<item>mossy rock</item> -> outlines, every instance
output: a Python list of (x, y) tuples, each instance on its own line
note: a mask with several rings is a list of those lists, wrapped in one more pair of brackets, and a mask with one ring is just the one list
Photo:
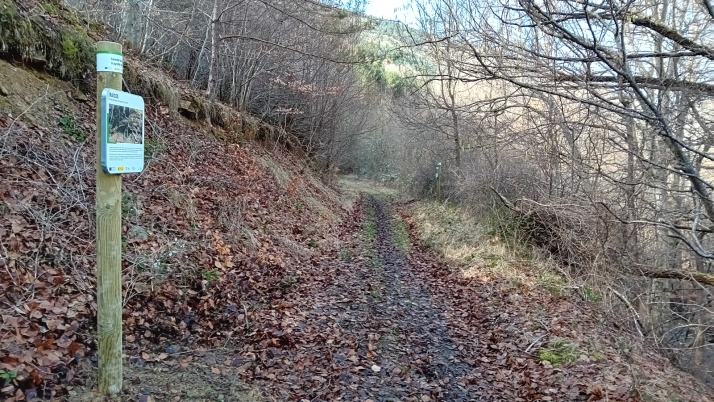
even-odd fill
[(214, 106), (218, 124), (225, 130), (232, 134), (238, 134), (242, 132), (242, 124), (243, 120), (241, 114), (235, 109), (219, 103), (215, 103)]
[(244, 120), (242, 127), (242, 131), (245, 136), (250, 138), (254, 138), (258, 132), (260, 120), (249, 116), (247, 116)]
[(218, 102), (210, 101), (204, 98), (198, 97), (193, 97), (191, 101), (181, 101), (182, 114), (190, 119), (196, 118), (204, 120), (211, 125), (222, 130), (212, 130), (218, 139), (232, 143), (241, 142), (243, 134), (243, 116), (235, 109)]
[(178, 90), (174, 88), (171, 80), (160, 72), (152, 71), (139, 71), (135, 66), (130, 63), (125, 62), (123, 76), (128, 91), (146, 98), (154, 98), (168, 106), (170, 113), (178, 113), (181, 100)]
[(181, 100), (179, 104), (179, 113), (190, 120), (194, 120), (198, 119), (198, 110), (196, 109), (191, 101)]
[(0, 55), (18, 55), (26, 62), (38, 66), (42, 66), (61, 79), (87, 81), (93, 69), (94, 64), (95, 44), (82, 27), (76, 26), (78, 20), (59, 4), (48, 2), (59, 13), (60, 25), (33, 12), (20, 9), (16, 3), (8, 0), (0, 0)]

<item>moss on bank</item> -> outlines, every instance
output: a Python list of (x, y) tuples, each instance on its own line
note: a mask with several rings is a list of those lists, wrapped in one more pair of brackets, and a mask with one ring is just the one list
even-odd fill
[(18, 56), (26, 63), (42, 66), (55, 75), (63, 79), (82, 82), (91, 74), (94, 63), (94, 41), (89, 37), (86, 27), (80, 25), (78, 18), (65, 8), (57, 1), (45, 2), (52, 11), (53, 16), (59, 19), (59, 23), (30, 11), (22, 9), (16, 2), (7, 0), (0, 0), (0, 57)]

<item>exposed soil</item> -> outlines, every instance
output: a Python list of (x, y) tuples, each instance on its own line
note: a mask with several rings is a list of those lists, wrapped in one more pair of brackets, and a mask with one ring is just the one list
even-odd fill
[(306, 311), (305, 315), (283, 327), (290, 338), (285, 347), (268, 348), (267, 362), (263, 361), (264, 369), (254, 369), (248, 382), (257, 381), (262, 389), (270, 390), (269, 397), (274, 400), (416, 401), (442, 400), (457, 401), (470, 400), (468, 387), (459, 380), (469, 369), (469, 365), (459, 360), (457, 346), (449, 339), (448, 332), (436, 309), (431, 303), (428, 289), (421, 286), (414, 276), (403, 252), (397, 248), (392, 231), (392, 216), (387, 202), (370, 196), (356, 208), (352, 216), (347, 219), (341, 231), (342, 248), (309, 270), (314, 282), (297, 290), (295, 304), (298, 310)]
[(264, 387), (278, 392), (274, 394), (275, 400), (426, 401), (435, 400), (464, 401), (471, 400), (468, 386), (461, 379), (471, 367), (459, 359), (458, 347), (451, 340), (438, 311), (431, 303), (429, 290), (415, 278), (403, 252), (395, 245), (390, 208), (385, 201), (369, 196), (356, 210), (353, 223), (343, 231), (344, 248), (340, 250), (340, 259), (327, 260), (317, 268), (322, 274), (307, 298), (297, 301), (298, 305), (304, 304), (310, 310), (299, 323), (289, 330), (296, 347), (281, 351), (285, 360), (296, 363), (284, 365), (275, 372), (275, 379), (291, 387), (282, 390), (266, 383)]
[[(370, 196), (367, 200), (367, 204), (374, 213), (374, 220), (376, 228), (376, 245), (378, 250), (380, 275), (376, 277), (384, 294), (381, 301), (370, 306), (374, 312), (373, 319), (385, 326), (396, 326), (404, 336), (395, 347), (387, 348), (382, 358), (382, 364), (388, 367), (412, 367), (414, 375), (409, 387), (412, 394), (427, 391), (433, 396), (441, 400), (458, 401), (469, 401), (469, 392), (462, 380), (472, 367), (459, 359), (458, 346), (451, 340), (447, 329), (439, 311), (432, 303), (430, 289), (414, 275), (413, 269), (405, 259), (405, 255), (395, 244), (392, 222), (393, 218), (389, 205), (382, 200)], [(399, 382), (388, 384), (380, 390), (380, 396), (388, 395), (389, 389), (394, 387), (396, 396), (405, 396), (405, 393), (399, 394)]]

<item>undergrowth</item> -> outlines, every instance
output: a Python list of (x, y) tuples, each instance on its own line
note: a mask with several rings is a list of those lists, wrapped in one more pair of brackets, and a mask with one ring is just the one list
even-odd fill
[[(458, 267), (465, 276), (473, 276), (485, 273), (514, 283), (538, 287), (557, 297), (563, 297), (576, 295), (586, 302), (598, 303), (602, 301), (601, 290), (582, 278), (574, 279), (560, 274), (564, 270), (549, 253), (530, 243), (526, 230), (531, 225), (528, 218), (521, 217), (505, 207), (494, 208), (487, 213), (478, 216), (467, 209), (447, 203), (427, 202), (415, 203), (413, 214), (421, 239), (426, 246), (439, 254), (454, 267)], [(395, 223), (395, 236), (399, 239), (400, 223)], [(577, 288), (577, 292), (569, 291)]]
[(364, 235), (368, 242), (372, 242), (376, 236), (376, 225), (374, 219), (374, 209), (369, 205), (365, 205), (365, 216), (364, 221), (362, 226)]
[(72, 116), (66, 115), (60, 118), (59, 123), (65, 133), (66, 134), (71, 137), (78, 142), (83, 142), (86, 138), (84, 132), (80, 129)]
[(524, 237), (518, 233), (518, 223), (510, 221), (511, 215), (502, 209), (494, 209), (489, 215), (478, 217), (468, 210), (446, 203), (423, 202), (415, 204), (413, 212), (418, 231), (424, 244), (438, 253), (454, 266), (462, 270), (465, 275), (470, 276), (485, 273), (521, 283), (531, 284), (535, 282), (533, 273), (548, 270), (552, 263), (526, 242)]
[(581, 353), (577, 349), (573, 343), (566, 339), (562, 338), (554, 338), (548, 343), (547, 347), (542, 348), (539, 352), (539, 357), (541, 361), (547, 361), (553, 365), (567, 364), (576, 360)]

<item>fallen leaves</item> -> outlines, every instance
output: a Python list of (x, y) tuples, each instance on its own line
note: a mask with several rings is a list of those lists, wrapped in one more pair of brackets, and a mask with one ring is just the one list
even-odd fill
[[(413, 401), (444, 400), (445, 393), (467, 390), (475, 397), (494, 400), (638, 400), (634, 375), (611, 345), (600, 344), (603, 359), (579, 359), (565, 366), (544, 365), (534, 353), (553, 336), (568, 338), (582, 347), (579, 337), (608, 338), (594, 323), (594, 313), (565, 300), (523, 290), (495, 280), (470, 282), (458, 276), (417, 243), (408, 262), (398, 258), (388, 261), (405, 273), (396, 279), (375, 263), (376, 252), (360, 236), (363, 211), (359, 206), (339, 224), (323, 217), (325, 209), (340, 212), (334, 197), (297, 168), (294, 159), (278, 150), (273, 156), (291, 176), (290, 185), (284, 190), (257, 159), (259, 148), (227, 146), (167, 116), (149, 104), (146, 115), (165, 133), (170, 151), (152, 161), (145, 174), (124, 181), (128, 207), (123, 233), (136, 233), (127, 237), (124, 272), (126, 305), (123, 313), (126, 353), (132, 363), (186, 367), (197, 362), (204, 348), (226, 348), (230, 357), (205, 367), (206, 375), (235, 376), (264, 388), (275, 400), (384, 400), (386, 391)], [(7, 252), (0, 261), (0, 373), (15, 373), (1, 380), (0, 396), (7, 399), (51, 398), (62, 392), (62, 387), (84, 384), (76, 370), (78, 360), (91, 361), (94, 348), (93, 319), (95, 313), (91, 209), (93, 194), (93, 146), (64, 142), (58, 135), (32, 136), (38, 127), (15, 121), (9, 140), (14, 153), (0, 160), (0, 241)], [(629, 355), (644, 371), (668, 373), (671, 387), (696, 389), (692, 379), (677, 372), (661, 356), (645, 353)], [(180, 354), (174, 344), (202, 346)], [(90, 101), (83, 109), (86, 121), (94, 118)], [(0, 115), (0, 133), (9, 128), (9, 121)], [(344, 248), (353, 257), (348, 262), (339, 257)]]
[[(319, 225), (312, 223), (313, 208), (338, 208), (336, 196), (299, 170), (292, 156), (279, 149), (272, 156), (291, 176), (292, 197), (278, 185), (271, 173), (253, 159), (264, 152), (260, 147), (229, 147), (182, 121), (159, 114), (154, 106), (147, 104), (147, 117), (168, 136), (170, 151), (151, 160), (144, 174), (124, 180), (124, 296), (125, 354), (150, 363), (172, 361), (169, 353), (156, 353), (168, 339), (207, 346), (225, 345), (226, 340), (243, 336), (267, 347), (290, 345), (292, 335), (281, 328), (281, 317), (290, 317), (295, 311), (285, 297), (301, 278), (288, 267), (295, 267), (306, 254), (317, 254), (321, 250), (288, 248), (282, 244), (303, 244), (307, 236), (320, 239), (331, 235), (331, 220), (325, 220)], [(76, 376), (76, 361), (92, 359), (96, 342), (92, 331), (96, 304), (94, 295), (92, 216), (94, 185), (94, 149), (91, 141), (78, 145), (65, 139), (57, 132), (42, 136), (33, 135), (39, 127), (16, 120), (5, 144), (11, 152), (0, 161), (0, 279), (0, 370), (15, 370), (19, 374), (6, 385), (0, 380), (2, 399), (43, 385), (38, 397), (52, 397), (69, 385), (83, 385), (83, 379)], [(90, 102), (81, 106), (84, 120), (93, 126), (94, 105)], [(6, 132), (11, 123), (4, 115), (0, 117), (0, 132)], [(314, 206), (295, 200), (309, 193)], [(310, 228), (293, 235), (292, 227)], [(244, 373), (252, 366), (240, 365)], [(187, 364), (188, 356), (177, 364)]]

